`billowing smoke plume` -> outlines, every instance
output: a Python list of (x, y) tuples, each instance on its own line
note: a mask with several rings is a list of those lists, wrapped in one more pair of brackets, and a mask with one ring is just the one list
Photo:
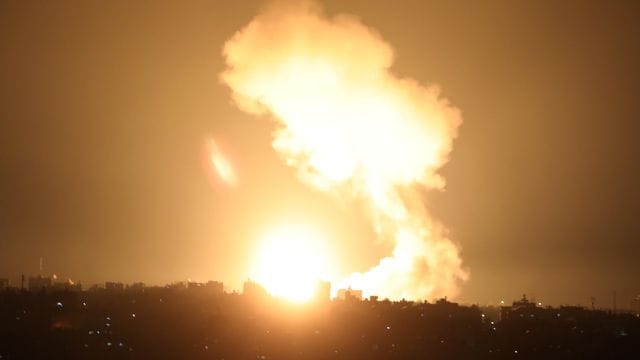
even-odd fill
[(369, 206), (374, 227), (379, 237), (394, 242), (394, 252), (365, 273), (356, 273), (332, 285), (362, 289), (365, 295), (373, 294), (392, 299), (431, 299), (442, 296), (456, 296), (461, 282), (467, 279), (456, 245), (446, 237), (446, 230), (429, 217), (420, 195), (421, 189), (442, 189), (445, 181), (436, 172), (446, 161), (461, 121), (460, 112), (439, 95), (439, 89), (434, 86), (424, 86), (411, 79), (398, 77), (390, 71), (394, 56), (393, 50), (375, 30), (365, 26), (355, 17), (344, 15), (327, 18), (316, 4), (309, 2), (279, 3), (268, 8), (232, 37), (224, 46), (227, 67), (220, 79), (232, 89), (235, 103), (245, 112), (271, 115), (279, 125), (274, 132), (273, 147), (289, 165), (295, 167), (303, 181), (321, 190), (362, 198)]

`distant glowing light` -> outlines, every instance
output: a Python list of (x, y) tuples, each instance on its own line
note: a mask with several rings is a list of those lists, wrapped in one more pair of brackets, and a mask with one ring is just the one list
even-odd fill
[(259, 246), (251, 277), (255, 281), (264, 287), (271, 295), (284, 298), (296, 302), (304, 302), (310, 300), (314, 295), (317, 289), (318, 281), (328, 278), (330, 268), (321, 237), (310, 229), (298, 226), (287, 226), (282, 228), (277, 228), (267, 233), (263, 238)]
[(237, 184), (237, 178), (236, 173), (229, 158), (223, 153), (219, 145), (212, 139), (207, 139), (207, 149), (210, 161), (216, 173), (221, 180), (226, 184), (232, 186)]

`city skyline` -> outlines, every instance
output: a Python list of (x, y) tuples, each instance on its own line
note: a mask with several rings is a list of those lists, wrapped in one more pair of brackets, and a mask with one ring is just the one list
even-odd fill
[[(351, 297), (360, 301), (366, 300), (373, 301), (394, 301), (374, 294), (364, 297), (361, 289), (351, 288), (343, 288), (332, 286), (331, 282), (318, 279), (313, 283), (313, 296), (303, 301), (288, 298), (271, 292), (253, 279), (246, 279), (239, 288), (231, 287), (216, 279), (198, 280), (189, 278), (175, 280), (165, 283), (147, 283), (143, 281), (136, 281), (128, 283), (116, 280), (94, 281), (84, 282), (80, 279), (74, 280), (70, 278), (60, 277), (55, 274), (47, 276), (41, 272), (37, 275), (28, 275), (22, 274), (18, 279), (11, 279), (0, 276), (0, 290), (38, 292), (43, 291), (52, 293), (70, 291), (74, 292), (107, 290), (116, 291), (132, 290), (137, 291), (147, 288), (168, 288), (187, 289), (192, 287), (213, 286), (221, 293), (247, 295), (247, 285), (252, 293), (262, 293), (266, 296), (292, 304), (305, 305), (311, 299), (317, 299), (319, 292), (327, 295), (320, 297), (329, 300), (344, 300)], [(458, 301), (461, 305), (472, 306), (495, 307), (513, 306), (518, 307), (519, 301), (530, 299), (531, 303), (539, 307), (552, 308), (572, 306), (584, 309), (612, 311), (635, 314), (640, 312), (640, 293), (628, 298), (618, 298), (617, 290), (613, 289), (607, 298), (601, 300), (592, 295), (583, 301), (571, 303), (552, 303), (536, 297), (535, 293), (528, 292), (523, 290), (516, 297), (508, 298), (518, 291), (510, 291), (508, 295), (494, 302), (486, 303), (463, 301)], [(442, 298), (426, 299), (416, 299), (415, 302), (434, 303), (448, 298), (446, 296)], [(414, 301), (415, 300), (401, 299), (394, 302)]]

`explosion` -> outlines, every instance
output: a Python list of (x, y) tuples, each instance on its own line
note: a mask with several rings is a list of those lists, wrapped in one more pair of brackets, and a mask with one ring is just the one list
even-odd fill
[(296, 169), (301, 180), (322, 191), (364, 199), (370, 212), (372, 224), (380, 239), (394, 242), (394, 252), (365, 273), (355, 273), (332, 284), (334, 289), (349, 287), (363, 290), (363, 294), (392, 299), (428, 299), (458, 295), (460, 283), (468, 279), (468, 273), (463, 269), (458, 247), (447, 237), (447, 230), (429, 216), (421, 196), (425, 189), (444, 189), (444, 179), (435, 172), (447, 161), (461, 121), (460, 112), (441, 97), (437, 86), (423, 86), (414, 80), (397, 76), (390, 70), (394, 59), (394, 51), (376, 31), (364, 25), (355, 17), (343, 14), (328, 18), (317, 4), (304, 1), (293, 3), (277, 3), (267, 8), (225, 43), (223, 53), (228, 67), (221, 75), (222, 81), (231, 88), (234, 101), (241, 110), (257, 115), (267, 114), (277, 122), (272, 145), (285, 162)]

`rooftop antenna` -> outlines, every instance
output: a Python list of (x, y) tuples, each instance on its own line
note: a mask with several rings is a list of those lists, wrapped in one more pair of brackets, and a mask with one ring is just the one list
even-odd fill
[(617, 310), (617, 291), (615, 290), (613, 290), (613, 312), (615, 313)]
[(590, 299), (591, 301), (591, 309), (594, 310), (595, 310), (595, 304), (596, 298), (593, 296), (592, 295)]
[(43, 258), (42, 255), (39, 259), (39, 270), (41, 276), (43, 272)]

